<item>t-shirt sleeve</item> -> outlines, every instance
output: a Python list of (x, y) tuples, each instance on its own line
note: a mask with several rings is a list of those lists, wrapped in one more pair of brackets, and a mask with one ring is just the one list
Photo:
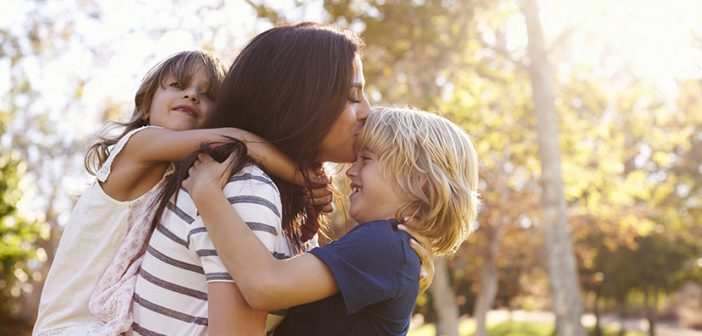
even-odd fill
[[(277, 189), (273, 183), (266, 175), (253, 173), (246, 173), (233, 176), (225, 187), (224, 192), (230, 204), (271, 253), (273, 253), (278, 235), (282, 234), (280, 197)], [(215, 249), (210, 237), (207, 233), (202, 218), (198, 215), (195, 219), (189, 234), (189, 249), (200, 259), (206, 278), (208, 282), (234, 282)]]
[(386, 228), (376, 227), (359, 227), (351, 231), (340, 239), (320, 248), (314, 248), (309, 252), (316, 256), (326, 265), (333, 275), (338, 285), (345, 304), (347, 314), (352, 314), (367, 306), (386, 300), (395, 296), (398, 290), (402, 267), (406, 263), (405, 256), (405, 247), (402, 240), (403, 235), (399, 235)]

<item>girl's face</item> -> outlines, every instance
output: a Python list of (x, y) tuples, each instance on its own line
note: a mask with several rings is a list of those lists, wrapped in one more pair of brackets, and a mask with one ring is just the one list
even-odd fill
[(353, 83), (351, 88), (348, 93), (348, 101), (344, 109), (322, 141), (320, 148), (318, 159), (320, 161), (343, 162), (353, 162), (355, 158), (355, 143), (366, 120), (371, 111), (370, 105), (364, 92), (365, 82), (362, 63), (360, 58), (357, 54), (354, 60), (354, 68)]
[(377, 156), (372, 152), (366, 149), (361, 149), (358, 155), (358, 159), (355, 162), (345, 173), (350, 179), (352, 191), (350, 195), (349, 214), (353, 219), (359, 223), (377, 220), (395, 218), (395, 215), (402, 205), (406, 203), (410, 200), (406, 193), (398, 192), (392, 185), (389, 179), (384, 176), (381, 172)]
[(173, 74), (169, 74), (165, 81), (157, 88), (153, 96), (149, 110), (143, 117), (149, 121), (149, 124), (163, 127), (167, 129), (179, 131), (203, 128), (211, 121), (212, 113), (215, 103), (211, 96), (207, 92), (210, 83), (204, 70), (198, 67), (187, 84), (180, 82)]

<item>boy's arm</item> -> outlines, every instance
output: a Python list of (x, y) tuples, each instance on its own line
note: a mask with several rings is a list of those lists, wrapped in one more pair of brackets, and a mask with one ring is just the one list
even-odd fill
[[(339, 291), (337, 283), (329, 270), (323, 262), (311, 254), (305, 254), (285, 260), (276, 260), (231, 206), (220, 187), (218, 179), (233, 157), (220, 164), (202, 165), (202, 161), (213, 162), (209, 156), (201, 155), (191, 170), (200, 168), (199, 174), (193, 174), (182, 183), (195, 202), (202, 219), (207, 223), (207, 230), (220, 258), (234, 279), (241, 293), (252, 308), (260, 310), (273, 310), (315, 301), (333, 295)], [(203, 169), (210, 172), (202, 174)]]

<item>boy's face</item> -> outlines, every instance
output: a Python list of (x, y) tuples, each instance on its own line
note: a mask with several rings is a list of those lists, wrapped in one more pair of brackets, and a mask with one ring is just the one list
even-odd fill
[(351, 188), (349, 212), (351, 217), (359, 223), (377, 220), (394, 218), (398, 209), (409, 200), (408, 195), (396, 191), (390, 180), (382, 175), (380, 169), (377, 156), (373, 153), (363, 148), (358, 154), (358, 157), (354, 164), (345, 172), (351, 181)]
[(162, 84), (157, 89), (153, 96), (148, 113), (143, 117), (148, 118), (149, 124), (163, 127), (167, 129), (179, 131), (203, 128), (210, 122), (215, 103), (213, 99), (207, 93), (209, 82), (205, 71), (200, 71), (203, 69), (197, 69), (187, 84), (179, 82), (173, 74), (170, 74)]

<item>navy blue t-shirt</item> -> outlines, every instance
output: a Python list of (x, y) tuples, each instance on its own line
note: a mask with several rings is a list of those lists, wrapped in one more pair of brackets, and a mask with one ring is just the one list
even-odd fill
[(287, 313), (285, 319), (276, 331), (276, 335), (404, 335), (408, 332), (410, 319), (418, 293), (420, 266), (419, 258), (409, 245), (410, 234), (397, 228), (397, 223), (393, 220), (380, 220), (359, 224), (340, 239), (326, 246), (308, 251), (325, 263), (333, 275), (341, 292), (337, 294), (319, 301), (291, 308)]

